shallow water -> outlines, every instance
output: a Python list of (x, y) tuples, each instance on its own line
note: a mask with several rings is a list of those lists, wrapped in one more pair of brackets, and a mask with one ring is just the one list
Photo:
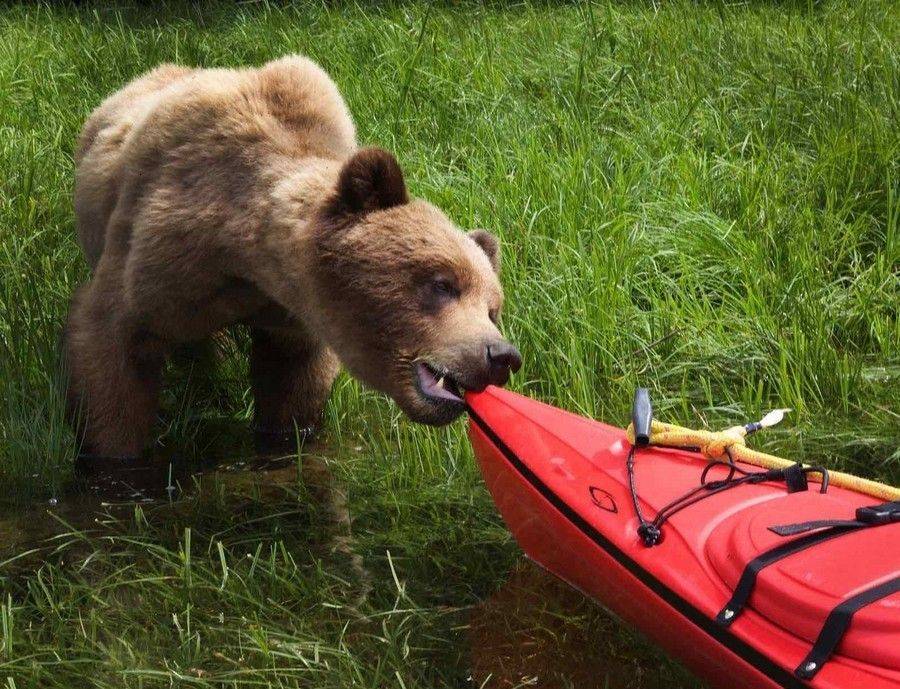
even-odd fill
[(130, 508), (134, 505), (175, 501), (188, 490), (192, 482), (210, 473), (238, 475), (242, 471), (266, 471), (295, 464), (294, 458), (258, 458), (240, 437), (229, 430), (234, 426), (223, 421), (206, 424), (200, 437), (195, 438), (190, 449), (179, 456), (162, 448), (138, 462), (123, 464), (110, 464), (107, 469), (94, 468), (89, 472), (76, 473), (75, 479), (64, 487), (61, 493), (47, 500), (23, 504), (19, 502), (0, 502), (0, 548), (8, 549), (32, 545), (55, 534), (66, 525), (75, 528), (90, 527), (100, 510)]
[[(355, 544), (345, 488), (337, 483), (329, 462), (341, 460), (324, 444), (309, 445), (300, 457), (258, 457), (246, 442), (235, 444), (233, 435), (215, 428), (201, 444), (204, 454), (201, 462), (159, 455), (145, 466), (96, 473), (77, 482), (64, 494), (50, 501), (0, 508), (0, 568), (8, 572), (40, 562), (56, 539), (65, 539), (82, 531), (91, 535), (104, 525), (130, 518), (136, 507), (154, 508), (154, 518), (176, 522), (181, 507), (200, 497), (191, 509), (203, 513), (202, 501), (213, 494), (244, 495), (251, 491), (263, 505), (271, 505), (273, 512), (283, 509), (285, 490), (294, 490), (299, 481), (324, 518), (325, 530), (310, 537), (322, 543), (330, 554), (349, 564), (354, 584), (349, 610), (360, 609), (372, 590), (372, 576)], [(525, 558), (520, 558), (506, 579), (477, 605), (462, 609), (461, 632), (443, 643), (460, 646), (447, 651), (467, 674), (464, 686), (503, 689), (542, 687), (549, 689), (667, 689), (699, 686), (687, 674), (675, 669), (654, 649), (589, 600)], [(166, 516), (167, 503), (173, 510)]]
[(530, 560), (522, 559), (516, 566), (505, 583), (491, 596), (473, 610), (467, 635), (471, 653), (472, 675), (475, 686), (508, 689), (531, 686), (546, 689), (676, 689), (680, 687), (701, 687), (683, 671), (674, 677), (671, 666), (656, 649), (650, 648), (640, 637), (625, 629), (617, 619), (581, 594)]

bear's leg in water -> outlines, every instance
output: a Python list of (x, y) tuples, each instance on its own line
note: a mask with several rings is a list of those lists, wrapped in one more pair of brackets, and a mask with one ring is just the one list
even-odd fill
[(255, 404), (254, 430), (258, 450), (265, 453), (294, 451), (298, 431), (302, 440), (310, 438), (319, 422), (339, 368), (335, 355), (321, 344), (292, 329), (284, 328), (250, 328), (252, 343), (250, 365), (251, 381)]
[(163, 340), (128, 323), (128, 319), (117, 313), (109, 297), (118, 291), (105, 288), (103, 272), (98, 272), (90, 282), (79, 289), (73, 297), (64, 335), (64, 358), (67, 376), (67, 399), (69, 413), (82, 439), (81, 453), (102, 458), (136, 458), (147, 445), (156, 419), (162, 367), (165, 353)]

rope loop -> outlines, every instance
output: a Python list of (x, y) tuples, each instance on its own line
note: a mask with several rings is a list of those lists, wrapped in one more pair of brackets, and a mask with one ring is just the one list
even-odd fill
[(734, 429), (729, 429), (721, 432), (711, 432), (707, 434), (706, 442), (700, 445), (700, 451), (707, 457), (714, 460), (724, 459), (728, 454), (728, 450), (736, 445), (745, 446), (744, 437)]
[[(653, 446), (699, 450), (706, 458), (713, 460), (722, 460), (728, 457), (729, 463), (740, 462), (769, 469), (783, 469), (795, 464), (788, 460), (749, 448), (744, 439), (748, 427), (737, 426), (718, 432), (688, 429), (674, 424), (665, 423), (652, 419), (650, 445)], [(831, 485), (843, 487), (887, 501), (900, 500), (900, 488), (836, 471), (826, 472), (820, 467), (814, 467), (810, 470), (804, 467), (804, 473), (818, 475), (818, 480), (824, 483), (822, 493), (828, 484), (829, 476)], [(632, 424), (625, 430), (629, 442), (634, 444), (634, 430)]]

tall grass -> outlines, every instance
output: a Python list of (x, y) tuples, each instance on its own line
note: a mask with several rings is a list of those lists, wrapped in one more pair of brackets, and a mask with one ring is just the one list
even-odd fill
[[(682, 421), (754, 415), (768, 405), (797, 408), (793, 430), (774, 441), (775, 449), (803, 459), (814, 455), (850, 469), (896, 479), (898, 352), (897, 14), (891, 2), (739, 7), (672, 4), (653, 12), (635, 5), (442, 9), (418, 6), (285, 8), (264, 4), (235, 9), (166, 7), (155, 11), (13, 7), (0, 17), (0, 132), (2, 259), (0, 470), (20, 491), (46, 491), (66, 478), (75, 443), (61, 419), (56, 344), (69, 293), (88, 273), (74, 243), (71, 201), (73, 144), (82, 120), (104, 95), (161, 60), (207, 65), (253, 64), (293, 50), (310, 54), (335, 76), (356, 116), (362, 140), (392, 147), (405, 164), (413, 190), (439, 203), (463, 226), (483, 225), (500, 233), (505, 243), (506, 327), (527, 357), (519, 388), (580, 411), (612, 420), (625, 419), (628, 398), (637, 383), (651, 386), (662, 413)], [(225, 361), (234, 383), (220, 384), (214, 405), (228, 414), (246, 417), (248, 400), (237, 351)], [(383, 402), (350, 389), (339, 402), (347, 417), (384, 414)], [(183, 389), (169, 396), (175, 445), (184, 426)], [(416, 441), (428, 432), (408, 429)]]
[[(898, 117), (900, 12), (895, 2), (870, 2), (477, 4), (159, 5), (148, 7), (10, 5), (0, 12), (0, 476), (10, 495), (47, 497), (68, 481), (76, 442), (62, 419), (56, 344), (70, 293), (88, 274), (75, 244), (72, 208), (73, 147), (81, 122), (106, 94), (162, 60), (210, 66), (257, 64), (288, 51), (309, 54), (333, 75), (353, 111), (362, 140), (395, 150), (413, 191), (442, 206), (462, 227), (489, 227), (503, 238), (504, 329), (519, 346), (527, 362), (512, 387), (582, 413), (623, 424), (635, 385), (650, 386), (660, 418), (721, 427), (779, 405), (796, 409), (785, 429), (761, 440), (771, 452), (900, 481), (900, 324)], [(71, 686), (89, 672), (94, 686), (154, 686), (177, 682), (201, 686), (462, 686), (465, 659), (447, 656), (461, 621), (450, 612), (479, 599), (501, 581), (516, 552), (489, 504), (459, 425), (439, 431), (412, 426), (386, 401), (342, 377), (327, 411), (326, 440), (341, 455), (333, 470), (347, 487), (360, 550), (376, 570), (376, 589), (361, 632), (348, 624), (344, 588), (325, 556), (296, 560), (312, 530), (248, 497), (260, 520), (241, 531), (230, 500), (171, 521), (111, 518), (84, 539), (69, 531), (45, 547), (59, 556), (32, 573), (0, 576), (11, 596), (0, 612), (0, 676), (14, 676), (15, 686)], [(159, 431), (168, 449), (188, 446), (211, 415), (244, 421), (250, 412), (240, 337), (223, 353), (219, 375), (201, 395), (176, 374), (167, 390)], [(677, 672), (651, 655), (642, 686)], [(298, 504), (304, 492), (297, 486), (272, 504)]]

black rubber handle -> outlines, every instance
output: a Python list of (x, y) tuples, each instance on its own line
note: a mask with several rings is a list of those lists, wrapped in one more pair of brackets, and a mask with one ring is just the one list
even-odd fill
[(856, 520), (870, 524), (885, 524), (895, 522), (900, 522), (900, 500), (879, 505), (861, 507), (856, 510)]
[(636, 446), (643, 447), (649, 445), (652, 419), (652, 406), (650, 400), (649, 393), (647, 388), (636, 388), (632, 410), (632, 421), (634, 432)]

